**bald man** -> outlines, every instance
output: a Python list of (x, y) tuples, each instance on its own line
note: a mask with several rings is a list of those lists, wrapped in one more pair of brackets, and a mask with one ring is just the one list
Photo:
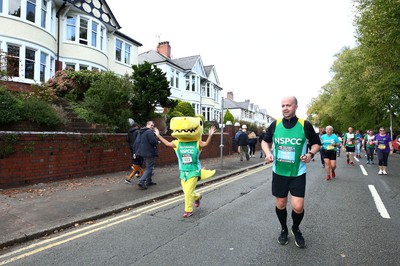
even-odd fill
[[(292, 96), (287, 96), (282, 99), (281, 105), (283, 117), (273, 122), (268, 129), (264, 138), (261, 143), (262, 149), (266, 155), (265, 161), (273, 163), (272, 172), (273, 176), (272, 185), (272, 193), (276, 198), (276, 214), (281, 225), (281, 231), (277, 241), (283, 246), (289, 243), (287, 221), (287, 205), (289, 191), (291, 196), (292, 217), (293, 223), (291, 231), (295, 239), (294, 244), (300, 248), (305, 248), (305, 241), (299, 228), (301, 222), (304, 216), (304, 201), (306, 182), (306, 163), (310, 162), (314, 156), (320, 149), (321, 141), (310, 122), (299, 118), (296, 115), (298, 104), (296, 97)], [(311, 146), (311, 150), (307, 153), (307, 140)]]

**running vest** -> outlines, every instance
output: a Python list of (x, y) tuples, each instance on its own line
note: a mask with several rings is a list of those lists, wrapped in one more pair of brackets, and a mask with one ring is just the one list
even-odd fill
[(176, 148), (174, 148), (177, 156), (180, 172), (180, 180), (187, 180), (193, 177), (201, 177), (201, 164), (199, 159), (201, 151), (201, 149), (199, 145), (199, 141), (187, 142), (181, 142), (178, 140), (174, 140), (173, 142)]
[(274, 151), (274, 157), (273, 170), (276, 174), (284, 176), (292, 177), (296, 177), (301, 175), (306, 172), (306, 164), (300, 160), (300, 157), (307, 153), (307, 145), (306, 138), (304, 130), (304, 120), (299, 118), (298, 121), (294, 127), (290, 129), (286, 129), (283, 124), (281, 119), (277, 120), (276, 125), (275, 131), (273, 135)]

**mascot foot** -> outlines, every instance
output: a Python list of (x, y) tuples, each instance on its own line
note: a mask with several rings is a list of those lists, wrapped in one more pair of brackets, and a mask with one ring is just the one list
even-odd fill
[(194, 202), (194, 207), (196, 207), (196, 208), (200, 206), (200, 200), (202, 199), (202, 195), (200, 195), (200, 197), (195, 201)]
[(209, 178), (213, 176), (215, 174), (216, 170), (207, 170), (203, 168), (202, 170), (201, 168), (201, 175), (200, 180), (204, 180)]
[(185, 212), (184, 211), (183, 218), (187, 218), (193, 215), (193, 213), (191, 212)]

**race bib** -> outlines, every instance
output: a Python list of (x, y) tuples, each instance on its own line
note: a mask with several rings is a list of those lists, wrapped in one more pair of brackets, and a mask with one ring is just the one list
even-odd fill
[(327, 150), (334, 150), (334, 146), (330, 144), (330, 145), (327, 146)]
[(192, 162), (192, 158), (190, 154), (182, 154), (182, 160), (183, 164), (191, 164)]
[(277, 160), (281, 162), (294, 163), (295, 161), (295, 147), (280, 146), (278, 150), (277, 159)]
[(382, 150), (386, 149), (386, 145), (384, 144), (379, 144), (378, 147), (378, 149)]
[(352, 145), (353, 144), (353, 140), (349, 140), (348, 139), (347, 144)]

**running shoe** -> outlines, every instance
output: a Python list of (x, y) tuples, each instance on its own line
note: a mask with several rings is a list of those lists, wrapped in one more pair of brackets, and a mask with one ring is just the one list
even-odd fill
[(328, 181), (330, 180), (330, 176), (328, 174), (326, 177), (327, 182)]
[(280, 237), (279, 235), (278, 240), (279, 244), (284, 245), (288, 244), (288, 231), (286, 230), (281, 230)]
[(295, 245), (300, 248), (305, 248), (305, 241), (303, 236), (302, 235), (301, 231), (299, 229), (295, 230), (294, 231), (293, 227), (291, 231), (295, 239)]
[(349, 159), (347, 159), (347, 163), (345, 164), (349, 164), (350, 163)]
[(132, 184), (132, 182), (130, 180), (126, 179), (125, 178), (125, 183), (128, 184)]
[(332, 170), (332, 178), (335, 178), (336, 176), (335, 172), (336, 171)]
[(193, 215), (193, 213), (191, 212), (185, 212), (184, 211), (183, 218), (187, 218)]
[(379, 170), (378, 175), (382, 175), (383, 173), (383, 171), (381, 170)]
[(384, 169), (382, 172), (383, 175), (387, 175), (387, 173)]
[(350, 164), (354, 166), (355, 165), (354, 162), (350, 162)]
[(196, 207), (196, 208), (200, 206), (200, 200), (202, 199), (202, 195), (200, 195), (200, 197), (196, 200), (194, 202), (194, 207)]

